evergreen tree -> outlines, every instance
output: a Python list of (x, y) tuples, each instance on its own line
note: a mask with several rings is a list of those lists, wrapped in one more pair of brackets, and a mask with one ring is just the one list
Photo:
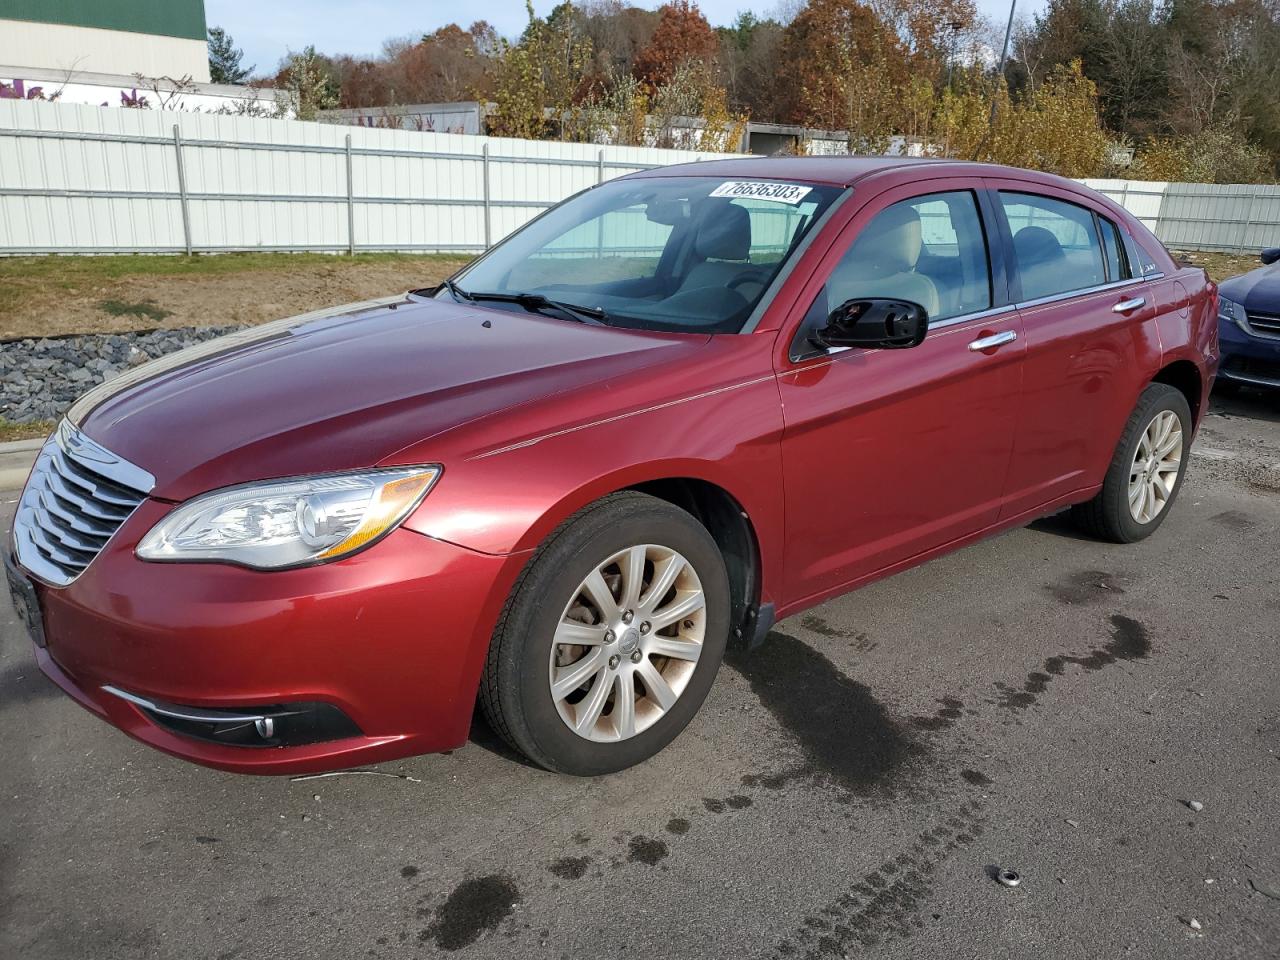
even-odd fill
[(211, 81), (215, 83), (228, 84), (242, 84), (248, 79), (254, 67), (241, 67), (243, 51), (235, 47), (232, 37), (220, 27), (213, 27), (208, 29), (208, 57)]

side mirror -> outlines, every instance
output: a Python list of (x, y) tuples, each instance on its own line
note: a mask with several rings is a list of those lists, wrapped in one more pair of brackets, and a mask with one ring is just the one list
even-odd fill
[(1260, 257), (1261, 262), (1265, 265), (1270, 265), (1280, 261), (1280, 246), (1261, 250)]
[(922, 343), (927, 332), (928, 318), (926, 309), (916, 302), (883, 298), (865, 298), (846, 301), (829, 314), (826, 325), (815, 331), (814, 338), (823, 347), (853, 347), (891, 349), (915, 347)]

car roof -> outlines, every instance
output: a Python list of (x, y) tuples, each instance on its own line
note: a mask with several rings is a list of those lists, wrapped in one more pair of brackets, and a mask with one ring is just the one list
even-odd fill
[(995, 164), (930, 158), (849, 155), (822, 157), (803, 157), (787, 156), (734, 158), (687, 163), (658, 167), (632, 174), (627, 178), (670, 177), (684, 176), (731, 177), (794, 180), (837, 186), (848, 186), (870, 175), (891, 171), (903, 171), (911, 168), (928, 169), (931, 176), (1009, 176), (1051, 184), (1068, 182), (1054, 175)]

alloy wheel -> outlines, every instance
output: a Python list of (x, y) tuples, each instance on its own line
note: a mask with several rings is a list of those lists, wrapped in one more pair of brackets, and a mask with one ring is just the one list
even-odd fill
[(688, 685), (702, 652), (706, 623), (706, 599), (696, 570), (678, 551), (657, 544), (639, 544), (618, 552), (590, 571), (569, 599), (557, 625), (549, 663), (549, 689), (562, 721), (579, 736), (599, 743), (630, 739), (653, 725), (673, 707)]
[(1130, 513), (1134, 520), (1142, 524), (1150, 523), (1163, 511), (1176, 485), (1184, 452), (1184, 441), (1181, 421), (1174, 411), (1162, 410), (1153, 418), (1141, 436), (1131, 465), (1128, 498)]

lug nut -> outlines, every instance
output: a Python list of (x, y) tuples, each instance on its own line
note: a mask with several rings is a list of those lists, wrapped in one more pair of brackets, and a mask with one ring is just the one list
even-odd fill
[(608, 644), (614, 643), (616, 639), (616, 635), (613, 630), (607, 630), (604, 636), (605, 643)]
[(622, 616), (623, 622), (629, 624), (633, 621), (634, 617), (634, 612), (630, 610), (624, 611)]
[(639, 630), (642, 635), (648, 634), (651, 629), (651, 623), (648, 621), (643, 621), (640, 625)]
[(620, 662), (620, 658), (618, 655), (614, 655), (609, 658), (608, 665), (610, 669), (616, 668)]
[(640, 663), (643, 657), (642, 651), (638, 649), (633, 651), (630, 657), (631, 661), (636, 664)]

